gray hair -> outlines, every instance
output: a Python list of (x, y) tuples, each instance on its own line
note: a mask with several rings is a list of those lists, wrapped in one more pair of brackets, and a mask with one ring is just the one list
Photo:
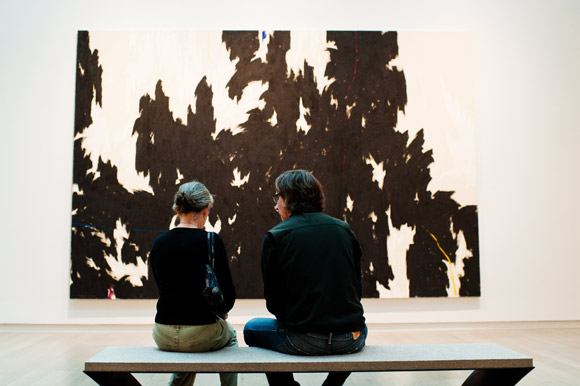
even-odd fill
[(175, 195), (174, 198), (173, 210), (184, 214), (191, 212), (199, 212), (205, 208), (213, 205), (214, 201), (214, 197), (205, 186), (206, 185), (194, 180), (193, 181), (182, 184)]

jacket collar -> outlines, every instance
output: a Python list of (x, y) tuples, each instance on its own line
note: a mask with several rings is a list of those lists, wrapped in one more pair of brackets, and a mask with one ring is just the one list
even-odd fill
[(291, 216), (304, 214), (305, 213), (311, 213), (322, 212), (310, 205), (305, 205), (296, 209), (292, 212)]

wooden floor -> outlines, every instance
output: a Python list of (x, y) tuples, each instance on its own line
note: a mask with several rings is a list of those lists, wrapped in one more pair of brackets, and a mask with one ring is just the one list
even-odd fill
[[(154, 346), (151, 334), (151, 326), (49, 326), (27, 325), (0, 325), (0, 386), (43, 386), (58, 385), (85, 386), (96, 385), (83, 372), (84, 361), (108, 346), (131, 345)], [(441, 325), (370, 325), (367, 344), (414, 344), (488, 342), (498, 343), (534, 358), (535, 369), (518, 384), (523, 386), (580, 385), (580, 322), (536, 322), (530, 323), (488, 323)], [(469, 372), (447, 372), (352, 373), (345, 385), (461, 385)], [(169, 376), (165, 374), (141, 374), (136, 376), (143, 385), (165, 385)], [(244, 374), (239, 376), (239, 385), (266, 386), (267, 382), (263, 374)], [(303, 385), (320, 385), (326, 374), (297, 374), (296, 379)], [(199, 374), (195, 385), (219, 385), (218, 376), (214, 374)], [(241, 332), (242, 326), (235, 326), (241, 339), (240, 346), (244, 345)]]

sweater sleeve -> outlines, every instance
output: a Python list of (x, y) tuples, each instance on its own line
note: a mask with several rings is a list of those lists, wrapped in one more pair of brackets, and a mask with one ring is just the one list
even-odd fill
[(264, 285), (264, 297), (266, 301), (266, 305), (269, 312), (278, 317), (280, 312), (283, 308), (283, 294), (280, 290), (279, 283), (280, 278), (275, 251), (275, 244), (273, 236), (269, 233), (267, 233), (264, 238), (262, 247), (261, 266)]
[(215, 252), (215, 272), (220, 287), (224, 295), (224, 299), (229, 310), (232, 309), (236, 299), (236, 293), (232, 278), (225, 246), (222, 239), (219, 235), (215, 234), (214, 242)]
[(158, 270), (159, 270), (159, 256), (158, 258), (159, 252), (159, 236), (154, 241), (154, 242), (148, 257), (148, 269), (152, 276), (156, 285), (158, 291), (159, 293), (159, 280), (160, 278)]
[(354, 261), (357, 277), (356, 276), (357, 284), (357, 288), (359, 300), (363, 299), (362, 298), (362, 268), (361, 266), (362, 250), (361, 246), (355, 235), (351, 229), (351, 234), (353, 241), (353, 253)]

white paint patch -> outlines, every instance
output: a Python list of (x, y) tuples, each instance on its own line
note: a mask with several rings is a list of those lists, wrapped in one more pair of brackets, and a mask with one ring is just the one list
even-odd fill
[(379, 298), (392, 298), (403, 297), (401, 296), (393, 296), (392, 294), (392, 290), (387, 289), (386, 287), (377, 281), (376, 284), (376, 290), (377, 290), (379, 294)]
[(415, 138), (416, 133), (423, 128), (425, 135), (425, 150), (432, 149), (435, 161), (430, 167), (432, 179), (429, 184), (430, 191), (445, 190), (455, 190), (454, 199), (463, 205), (477, 204), (474, 99), (472, 64), (472, 46), (470, 33), (446, 32), (426, 34), (422, 32), (398, 32), (399, 56), (389, 64), (393, 68), (402, 69), (405, 75), (408, 100), (404, 113), (399, 111), (397, 129), (402, 132), (409, 131), (409, 141)]
[(80, 195), (84, 195), (84, 192), (79, 188), (78, 184), (74, 183), (73, 182), (72, 189), (72, 193), (75, 194)]
[(259, 31), (259, 47), (258, 51), (256, 51), (252, 61), (259, 59), (262, 63), (268, 63), (267, 61), (268, 45), (271, 39), (272, 31)]
[(93, 168), (86, 171), (86, 173), (87, 177), (90, 173), (93, 173), (94, 175), (92, 181), (93, 181), (97, 180), (100, 176), (100, 172), (95, 170), (95, 168)]
[(277, 117), (277, 113), (276, 113), (275, 109), (273, 109), (273, 113), (269, 120), (268, 121), (272, 127), (275, 127), (278, 123)]
[(208, 218), (205, 226), (205, 230), (209, 232), (214, 232), (218, 234), (220, 233), (221, 229), (221, 220), (218, 215), (218, 218), (215, 223), (216, 224), (211, 224)]
[(356, 106), (356, 102), (351, 105), (347, 105), (346, 108), (346, 114), (347, 118), (349, 118), (351, 117), (351, 113), (352, 109)]
[(376, 223), (378, 219), (378, 218), (374, 211), (369, 214), (368, 218), (370, 218), (373, 223), (372, 228), (372, 236), (373, 240), (377, 240), (378, 239), (376, 233)]
[(332, 93), (330, 96), (330, 105), (335, 107), (335, 110), (338, 109), (338, 101), (334, 96)]
[(293, 72), (296, 77), (299, 73), (304, 74), (304, 68), (305, 62), (313, 68), (313, 72), (319, 94), (321, 95), (328, 86), (333, 83), (335, 79), (330, 79), (325, 76), (326, 67), (330, 60), (330, 52), (327, 50), (336, 46), (334, 42), (326, 42), (326, 31), (313, 32), (315, 31), (291, 31), (290, 42), (290, 48), (286, 55), (287, 71), (289, 77)]
[(310, 114), (310, 110), (304, 107), (302, 97), (300, 97), (299, 108), (299, 117), (297, 121), (296, 120), (297, 131), (298, 133), (301, 129), (305, 134), (308, 134), (308, 132), (311, 128), (311, 127), (306, 120), (305, 115)]
[(241, 173), (238, 169), (237, 166), (233, 171), (234, 178), (230, 183), (230, 185), (236, 187), (240, 187), (249, 181), (250, 175), (251, 172), (247, 172), (249, 173), (243, 177), (241, 177)]
[(106, 235), (103, 231), (96, 230), (92, 230), (90, 235), (98, 237), (100, 240), (107, 248), (110, 247), (112, 242), (111, 241)]
[[(95, 173), (95, 180), (99, 178), (100, 174), (97, 170), (100, 157), (105, 163), (110, 161), (117, 169), (117, 178), (119, 182), (128, 192), (143, 191), (154, 193), (149, 184), (149, 176), (135, 170), (136, 148), (137, 135), (131, 135), (134, 120), (128, 119), (119, 112), (108, 112), (104, 100), (102, 109), (93, 102), (91, 115), (94, 123), (82, 132), (82, 148), (87, 152), (92, 163), (92, 168), (87, 173)], [(116, 125), (124, 125), (124, 126), (115, 130)], [(104, 86), (102, 95), (105, 95)]]
[[(447, 259), (443, 259), (443, 263), (444, 263), (447, 269), (448, 284), (447, 291), (447, 296), (450, 297), (458, 297), (458, 294), (457, 281), (453, 282), (456, 276), (455, 272), (453, 267), (456, 265), (452, 264), (449, 264), (449, 262)], [(457, 291), (457, 293), (454, 292)]]
[[(465, 239), (463, 231), (460, 231), (456, 236), (458, 247), (456, 254), (456, 262), (450, 265), (446, 258), (444, 261), (448, 269), (448, 274), (449, 286), (447, 292), (449, 297), (459, 297), (459, 293), (461, 285), (460, 278), (465, 275), (464, 268), (464, 264), (465, 260), (473, 256), (471, 252), (467, 248)], [(454, 293), (453, 286), (454, 282), (457, 294)]]
[(179, 185), (184, 178), (184, 175), (182, 175), (178, 167), (176, 170), (177, 178), (175, 182), (176, 185)]
[(393, 271), (394, 279), (389, 282), (390, 291), (385, 288), (383, 292), (379, 291), (380, 297), (391, 298), (409, 298), (409, 288), (410, 284), (407, 275), (407, 264), (406, 259), (409, 248), (413, 241), (415, 233), (415, 229), (411, 227), (404, 225), (398, 230), (393, 226), (391, 218), (391, 207), (386, 213), (388, 217), (389, 235), (387, 238), (387, 247), (389, 262)]
[(124, 263), (122, 257), (122, 249), (129, 236), (126, 226), (122, 222), (120, 218), (116, 222), (116, 227), (113, 233), (115, 241), (116, 256), (108, 255), (104, 255), (105, 260), (110, 268), (105, 271), (114, 279), (118, 281), (122, 279), (128, 280), (134, 287), (139, 287), (143, 286), (142, 278), (148, 278), (148, 269), (147, 265), (139, 255), (137, 258), (137, 264), (130, 263), (128, 264)]
[(88, 258), (87, 256), (86, 260), (87, 266), (88, 266), (93, 269), (100, 272), (101, 268), (97, 266), (92, 258)]
[(350, 196), (351, 195), (347, 194), (346, 201), (346, 206), (349, 211), (352, 212), (354, 207), (354, 202)]
[(178, 215), (175, 214), (172, 218), (171, 222), (170, 223), (169, 228), (170, 230), (175, 228), (178, 224), (179, 223), (177, 223), (179, 219)]
[(113, 232), (113, 236), (115, 240), (115, 244), (116, 248), (117, 256), (120, 256), (122, 248), (125, 242), (128, 238), (129, 234), (126, 228), (125, 224), (123, 224), (120, 218), (116, 221), (116, 226), (114, 231)]
[(241, 98), (237, 102), (232, 102), (229, 98), (225, 99), (217, 99), (214, 93), (214, 113), (216, 120), (216, 132), (211, 136), (215, 139), (221, 130), (228, 130), (234, 135), (241, 134), (244, 130), (240, 125), (248, 120), (249, 114), (247, 113), (255, 108), (263, 110), (265, 106), (265, 101), (261, 99), (261, 95), (268, 89), (268, 86), (260, 81), (252, 81), (243, 90)]
[(373, 170), (372, 177), (372, 181), (376, 181), (380, 189), (382, 189), (384, 184), (384, 180), (386, 176), (386, 172), (383, 167), (384, 162), (377, 163), (374, 159), (372, 155), (368, 155), (370, 156), (368, 158), (364, 158), (366, 164), (370, 164), (372, 166)]
[(237, 216), (237, 212), (232, 218), (228, 218), (228, 224), (231, 225), (234, 223), (235, 223)]
[(456, 238), (458, 244), (458, 248), (456, 252), (457, 268), (457, 274), (459, 278), (465, 275), (464, 268), (464, 264), (465, 260), (473, 257), (473, 253), (467, 248), (465, 237), (463, 231), (459, 231)]

